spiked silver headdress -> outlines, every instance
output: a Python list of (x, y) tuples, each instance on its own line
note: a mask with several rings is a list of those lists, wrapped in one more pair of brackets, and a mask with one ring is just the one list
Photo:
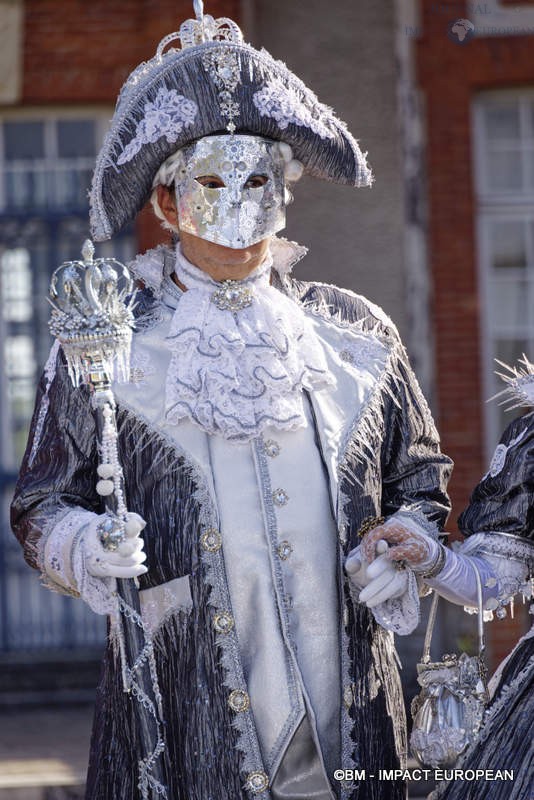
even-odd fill
[(506, 387), (494, 397), (496, 398), (502, 398), (501, 404), (506, 405), (508, 410), (520, 407), (534, 407), (534, 363), (530, 362), (524, 353), (515, 366), (510, 366), (498, 360), (497, 363), (507, 372), (496, 372), (506, 384)]
[[(233, 20), (204, 15), (202, 2), (195, 0), (196, 18), (183, 23), (179, 32), (170, 34), (161, 41), (154, 57), (134, 70), (122, 88), (110, 129), (97, 160), (91, 194), (91, 226), (94, 240), (107, 240), (135, 217), (149, 197), (154, 177), (160, 166), (172, 153), (200, 138), (222, 132), (242, 132), (288, 143), (309, 175), (353, 186), (370, 186), (372, 175), (364, 154), (345, 126), (287, 67), (264, 50), (259, 51), (244, 42), (240, 29)], [(178, 41), (180, 48), (168, 46)]]

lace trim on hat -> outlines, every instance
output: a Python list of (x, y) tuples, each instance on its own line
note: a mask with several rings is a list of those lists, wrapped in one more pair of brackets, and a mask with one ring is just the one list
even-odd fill
[[(326, 125), (324, 120), (313, 116), (309, 108), (304, 104), (295, 91), (278, 80), (273, 80), (263, 86), (261, 90), (255, 92), (252, 99), (261, 116), (265, 116), (275, 120), (281, 130), (285, 130), (290, 124), (308, 128), (323, 139), (336, 139), (336, 132)], [(329, 119), (326, 113), (324, 119)], [(325, 106), (324, 111), (328, 112)]]
[(162, 86), (158, 91), (154, 100), (145, 103), (143, 117), (137, 126), (135, 136), (126, 146), (116, 161), (119, 166), (133, 159), (145, 144), (154, 143), (164, 136), (169, 144), (177, 141), (184, 127), (193, 125), (198, 112), (198, 105), (193, 101), (180, 94), (174, 89), (168, 89)]

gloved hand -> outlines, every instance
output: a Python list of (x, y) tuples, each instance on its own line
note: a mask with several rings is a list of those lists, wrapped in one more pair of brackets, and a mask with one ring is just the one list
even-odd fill
[[(362, 589), (368, 585), (373, 578), (368, 572), (370, 564), (363, 554), (361, 543), (349, 553), (345, 562), (345, 570), (353, 585), (358, 589)], [(393, 565), (386, 559), (381, 557), (376, 560), (380, 567), (378, 574), (381, 574), (382, 570), (395, 571)], [(383, 554), (387, 552), (388, 546), (386, 541), (378, 541), (376, 548), (378, 553)]]
[(146, 557), (143, 540), (140, 535), (146, 524), (140, 515), (129, 511), (126, 515), (125, 532), (125, 539), (113, 550), (107, 549), (103, 546), (101, 537), (104, 523), (109, 520), (109, 516), (105, 514), (94, 517), (86, 527), (80, 540), (80, 544), (84, 550), (86, 571), (95, 577), (104, 578), (110, 577), (121, 578), (132, 578), (137, 577), (147, 572), (147, 568), (144, 564)]
[[(367, 585), (360, 593), (359, 600), (371, 609), (389, 600), (402, 596), (407, 590), (409, 577), (407, 570), (403, 568), (399, 569), (388, 557), (388, 553), (384, 553), (376, 558), (368, 567), (367, 573), (371, 580)], [(383, 558), (389, 569), (385, 569), (379, 564)]]
[(397, 562), (402, 562), (417, 572), (424, 572), (436, 559), (440, 546), (439, 542), (432, 538), (415, 522), (405, 523), (395, 518), (390, 518), (386, 522), (370, 531), (365, 535), (362, 541), (362, 548), (364, 556), (368, 561), (373, 561), (378, 543), (383, 539), (394, 546), (390, 547), (386, 555), (389, 560)]
[(362, 544), (349, 553), (345, 565), (345, 569), (351, 581), (360, 590), (358, 601), (366, 604), (368, 608), (372, 608), (388, 599), (402, 595), (407, 588), (407, 575), (405, 570), (400, 571), (388, 557), (388, 543), (384, 540), (378, 540), (375, 550), (378, 555), (371, 563), (364, 557)]

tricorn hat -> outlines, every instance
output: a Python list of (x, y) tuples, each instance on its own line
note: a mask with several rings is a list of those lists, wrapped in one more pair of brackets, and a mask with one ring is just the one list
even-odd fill
[[(137, 67), (128, 78), (120, 93), (110, 129), (98, 156), (91, 191), (91, 226), (93, 238), (98, 241), (109, 239), (131, 221), (149, 198), (154, 177), (161, 164), (175, 151), (197, 139), (220, 132), (244, 132), (286, 142), (292, 147), (294, 157), (301, 161), (308, 175), (358, 187), (372, 185), (372, 173), (358, 144), (341, 121), (281, 61), (277, 61), (265, 50), (258, 51), (244, 42), (240, 29), (233, 20), (204, 15), (202, 1), (194, 0), (196, 19), (184, 22), (177, 33), (170, 34), (161, 41), (153, 58)], [(177, 39), (181, 46), (168, 48)]]

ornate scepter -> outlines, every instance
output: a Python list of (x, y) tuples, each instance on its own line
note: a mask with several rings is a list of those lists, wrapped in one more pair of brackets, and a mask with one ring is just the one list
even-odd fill
[[(135, 294), (133, 281), (126, 267), (113, 258), (94, 259), (94, 245), (87, 239), (82, 248), (83, 261), (66, 262), (53, 273), (50, 286), (51, 316), (49, 327), (61, 344), (66, 358), (70, 377), (75, 387), (81, 382), (89, 384), (96, 427), (99, 456), (97, 492), (103, 497), (107, 518), (100, 530), (100, 539), (105, 550), (116, 550), (125, 538), (127, 510), (124, 495), (124, 479), (118, 456), (115, 403), (111, 385), (112, 378), (122, 381), (128, 381)], [(151, 637), (141, 618), (137, 580), (118, 579), (117, 584), (117, 597), (120, 613), (118, 624), (124, 687), (132, 696), (136, 703), (137, 738), (140, 752), (138, 785), (143, 800), (168, 797), (163, 781), (160, 755), (164, 749), (162, 735), (161, 702), (156, 673)]]

